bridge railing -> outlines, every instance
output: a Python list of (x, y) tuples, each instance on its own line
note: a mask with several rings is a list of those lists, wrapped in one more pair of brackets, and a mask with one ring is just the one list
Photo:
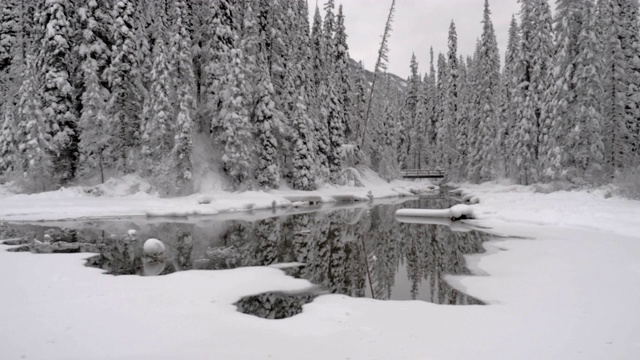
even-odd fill
[(406, 169), (401, 171), (401, 177), (430, 178), (441, 178), (445, 176), (445, 172), (443, 170), (435, 169)]

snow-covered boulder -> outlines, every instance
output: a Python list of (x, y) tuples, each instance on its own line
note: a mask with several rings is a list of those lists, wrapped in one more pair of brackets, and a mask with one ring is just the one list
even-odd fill
[(159, 240), (154, 238), (149, 238), (151, 239), (146, 240), (143, 246), (144, 254), (148, 258), (153, 260), (157, 260), (164, 259), (164, 256), (166, 249), (165, 245)]

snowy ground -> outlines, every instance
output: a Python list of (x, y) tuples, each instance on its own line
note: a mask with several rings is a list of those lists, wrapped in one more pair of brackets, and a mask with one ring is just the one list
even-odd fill
[[(238, 313), (232, 303), (242, 296), (276, 290), (300, 290), (310, 285), (303, 280), (296, 280), (273, 268), (248, 268), (225, 271), (187, 271), (160, 277), (121, 276), (116, 278), (82, 266), (87, 254), (57, 255), (37, 255), (0, 251), (0, 325), (0, 359), (429, 359), (640, 359), (640, 318), (635, 311), (640, 301), (640, 202), (613, 198), (607, 199), (599, 192), (563, 192), (546, 195), (533, 193), (528, 187), (489, 184), (465, 187), (478, 195), (482, 204), (473, 206), (481, 219), (473, 222), (513, 236), (486, 244), (487, 254), (469, 256), (468, 262), (477, 275), (450, 277), (451, 283), (490, 304), (486, 306), (446, 306), (416, 301), (394, 302), (326, 295), (305, 306), (303, 314), (285, 320), (266, 320)], [(60, 192), (28, 196), (0, 196), (0, 219), (18, 220), (57, 219), (103, 215), (114, 216), (154, 214), (194, 215), (196, 210), (224, 212), (233, 209), (271, 207), (275, 199), (277, 207), (296, 200), (293, 192), (234, 194), (211, 194), (211, 204), (197, 204), (205, 200), (202, 196), (164, 200), (141, 194), (122, 197), (92, 197), (71, 189)], [(350, 193), (365, 198), (370, 190), (374, 196), (390, 196), (421, 187), (414, 183), (385, 184), (370, 179), (365, 189), (325, 189), (314, 194), (328, 200)]]

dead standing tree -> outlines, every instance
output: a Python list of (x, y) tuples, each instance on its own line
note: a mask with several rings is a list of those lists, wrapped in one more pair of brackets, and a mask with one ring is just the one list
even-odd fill
[(376, 81), (379, 73), (382, 72), (386, 72), (388, 59), (388, 41), (392, 29), (391, 26), (395, 9), (395, 0), (392, 0), (381, 43), (378, 53), (378, 57), (376, 63), (374, 71), (374, 76), (372, 82), (364, 120), (364, 122), (359, 145), (362, 150), (367, 128), (367, 125), (369, 118)]

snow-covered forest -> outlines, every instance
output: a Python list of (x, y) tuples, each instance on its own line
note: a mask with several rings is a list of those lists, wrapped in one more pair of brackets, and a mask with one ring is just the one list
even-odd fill
[[(519, 19), (514, 16), (502, 68), (488, 1), (474, 55), (458, 55), (455, 23), (450, 24), (448, 54), (432, 54), (429, 69), (421, 75), (415, 58), (410, 62), (411, 75), (405, 84), (385, 72), (392, 8), (380, 48), (374, 77), (349, 57), (343, 9), (330, 0), (310, 18), (307, 0), (3, 0), (0, 4), (0, 81), (1, 117), (0, 144), (0, 181), (17, 181), (30, 191), (48, 190), (80, 181), (105, 182), (105, 177), (136, 173), (151, 180), (168, 195), (193, 192), (194, 170), (200, 160), (212, 163), (225, 174), (234, 189), (277, 189), (285, 180), (293, 189), (312, 190), (325, 183), (341, 183), (344, 168), (365, 164), (389, 180), (399, 176), (401, 168), (442, 168), (450, 179), (478, 182), (508, 177), (522, 184), (560, 180), (583, 184), (601, 183), (637, 167), (640, 162), (640, 40), (639, 5), (637, 0), (557, 0), (554, 16), (547, 0), (521, 0)], [(369, 105), (372, 82), (376, 87)]]
[(407, 132), (408, 145), (398, 147), (409, 157), (402, 163), (414, 168), (426, 164), (447, 169), (452, 177), (477, 182), (506, 177), (522, 184), (560, 180), (567, 180), (578, 183), (600, 183), (637, 166), (640, 159), (640, 62), (637, 51), (640, 47), (639, 5), (637, 0), (558, 0), (553, 17), (547, 0), (521, 0), (520, 19), (512, 18), (504, 64), (502, 68), (489, 6), (486, 0), (481, 34), (472, 57), (457, 54), (455, 23), (450, 25), (448, 54), (438, 54), (435, 70), (433, 56), (429, 72), (421, 79), (415, 61), (410, 62), (412, 73), (405, 96), (404, 121), (406, 127), (417, 131)]

